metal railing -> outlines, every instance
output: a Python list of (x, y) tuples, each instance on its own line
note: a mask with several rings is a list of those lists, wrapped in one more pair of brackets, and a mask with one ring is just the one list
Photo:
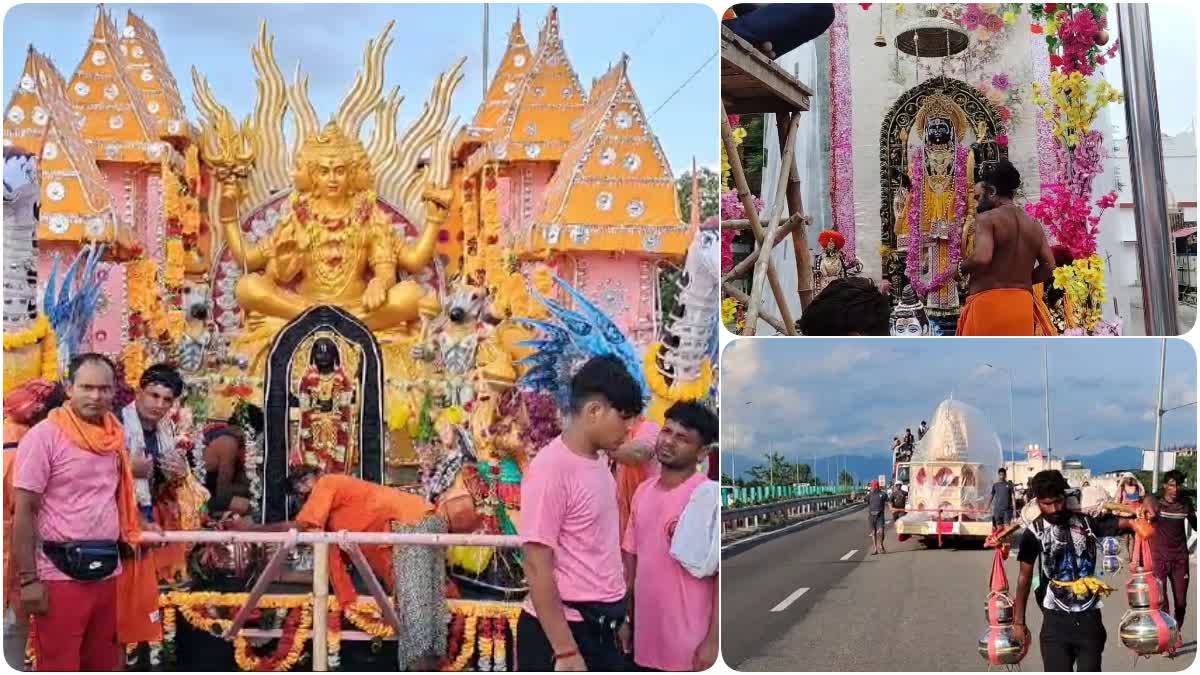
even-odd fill
[(823, 486), (773, 485), (775, 486), (738, 487), (722, 486), (722, 508), (736, 508), (740, 505), (746, 504), (755, 505), (765, 502), (808, 497), (849, 494), (862, 489), (854, 486)]
[(758, 527), (766, 521), (785, 519), (804, 519), (843, 508), (858, 500), (860, 491), (851, 490), (836, 493), (785, 499), (769, 503), (737, 508), (722, 508), (722, 532)]

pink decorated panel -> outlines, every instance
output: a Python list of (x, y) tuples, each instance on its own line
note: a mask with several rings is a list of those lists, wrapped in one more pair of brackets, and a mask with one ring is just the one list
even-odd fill
[(657, 315), (658, 277), (653, 259), (633, 254), (583, 253), (560, 259), (557, 272), (612, 318), (627, 336), (640, 347), (645, 347), (657, 337)]
[(126, 268), (122, 265), (111, 263), (101, 263), (97, 272), (97, 276), (101, 283), (101, 292), (96, 314), (91, 326), (90, 337), (92, 350), (108, 354), (118, 354), (122, 351), (127, 340), (128, 328), (127, 320), (128, 314), (127, 299)]

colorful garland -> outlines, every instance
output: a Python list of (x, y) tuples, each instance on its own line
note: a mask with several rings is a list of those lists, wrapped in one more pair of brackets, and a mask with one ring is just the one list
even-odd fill
[[(832, 206), (833, 227), (845, 237), (846, 242), (842, 251), (848, 264), (856, 261), (856, 228), (854, 202), (853, 143), (853, 106), (851, 86), (839, 84), (831, 87), (830, 121), (832, 142), (830, 156), (830, 187)], [(835, 4), (835, 20), (829, 32), (830, 81), (836, 83), (846, 83), (850, 82), (849, 47), (850, 43), (847, 16), (848, 4)]]
[(48, 319), (43, 315), (38, 315), (31, 326), (25, 330), (13, 333), (6, 333), (3, 337), (3, 351), (10, 351), (24, 348), (36, 344), (48, 335), (52, 335)]
[[(910, 224), (906, 272), (910, 283), (919, 296), (923, 297), (944, 287), (956, 274), (962, 253), (961, 246), (962, 226), (956, 224), (965, 222), (967, 207), (966, 200), (967, 186), (966, 169), (968, 149), (960, 144), (956, 149), (954, 182), (955, 202), (954, 224), (950, 227), (949, 240), (949, 263), (946, 269), (934, 274), (929, 284), (920, 278), (920, 260), (927, 237), (921, 232), (921, 220)], [(914, 150), (910, 172), (913, 188), (910, 194), (911, 203), (908, 213), (913, 214), (922, 214), (924, 193), (924, 147)]]
[(235, 662), (242, 671), (284, 672), (289, 670), (299, 662), (311, 632), (312, 612), (311, 605), (306, 605), (297, 609), (288, 610), (288, 615), (284, 622), (283, 633), (271, 655), (266, 657), (257, 657), (250, 652), (249, 641), (241, 636), (235, 639)]

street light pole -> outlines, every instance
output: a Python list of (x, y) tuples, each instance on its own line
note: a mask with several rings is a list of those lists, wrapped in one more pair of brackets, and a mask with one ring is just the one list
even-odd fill
[(1168, 226), (1166, 186), (1153, 52), (1151, 44), (1151, 28), (1148, 4), (1122, 3), (1117, 6), (1120, 42), (1123, 54), (1120, 60), (1125, 91), (1125, 109), (1137, 245), (1146, 334), (1158, 336), (1178, 335), (1178, 300), (1172, 258), (1173, 240)]
[(1044, 340), (1041, 345), (1042, 351), (1042, 357), (1044, 388), (1045, 402), (1044, 401), (1045, 417), (1046, 447), (1046, 457), (1050, 467), (1052, 467), (1053, 456), (1051, 442), (1050, 399), (1050, 392), (1048, 374), (1048, 359), (1046, 345)]
[(985, 363), (986, 366), (995, 370), (1003, 370), (1007, 376), (1009, 385), (1010, 431), (1009, 437), (1010, 455), (1010, 462), (1015, 465), (1015, 442), (1014, 419), (1014, 389), (1012, 376), (1012, 372), (1008, 368), (1000, 366), (995, 366), (989, 363)]
[(1163, 417), (1165, 412), (1163, 408), (1165, 373), (1166, 347), (1166, 339), (1162, 338), (1160, 349), (1160, 375), (1156, 407), (1156, 415), (1154, 453), (1152, 480), (1152, 491), (1157, 492), (1159, 485), (1159, 480), (1161, 461), (1161, 448), (1162, 426)]

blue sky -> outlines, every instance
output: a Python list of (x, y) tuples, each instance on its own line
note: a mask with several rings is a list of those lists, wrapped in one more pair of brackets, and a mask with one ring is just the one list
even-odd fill
[[(482, 44), (483, 4), (400, 5), (198, 4), (153, 5), (109, 4), (114, 20), (122, 28), (129, 8), (139, 14), (155, 29), (194, 121), (199, 118), (192, 103), (191, 66), (206, 75), (216, 95), (239, 118), (251, 112), (255, 97), (254, 74), (249, 51), (256, 40), (261, 18), (275, 37), (275, 57), (289, 82), (298, 58), (309, 75), (309, 93), (319, 116), (326, 120), (348, 89), (360, 64), (366, 41), (376, 36), (391, 18), (397, 20), (388, 57), (385, 86), (399, 85), (406, 98), (400, 113), (404, 124), (417, 117), (437, 75), (466, 55), (465, 78), (456, 93), (452, 113), (469, 122), (482, 96)], [(559, 7), (561, 31), (568, 54), (585, 88), (625, 51), (631, 57), (630, 76), (648, 116), (707, 61), (701, 71), (650, 120), (677, 175), (690, 168), (693, 154), (701, 165), (716, 167), (719, 141), (717, 94), (718, 59), (707, 60), (717, 52), (716, 14), (707, 6), (678, 4), (564, 4)], [(9, 9), (4, 22), (4, 93), (7, 98), (15, 88), (29, 43), (51, 58), (69, 80), (86, 49), (94, 22), (95, 4), (24, 4)], [(526, 38), (534, 45), (549, 4), (492, 4), (490, 15), (490, 66), (493, 71), (506, 45), (508, 32), (519, 7)]]
[[(722, 362), (722, 448), (747, 457), (761, 457), (769, 445), (785, 455), (809, 457), (837, 454), (876, 454), (890, 450), (891, 438), (931, 417), (937, 404), (952, 393), (986, 412), (1006, 449), (1008, 445), (1009, 388), (1006, 374), (986, 368), (986, 362), (1013, 372), (1015, 433), (1017, 450), (1029, 443), (1045, 444), (1041, 358), (1041, 341), (1014, 339), (805, 339), (739, 340), (725, 349)], [(1055, 454), (1083, 455), (1122, 445), (1153, 447), (1160, 341), (1153, 339), (1059, 339), (1047, 341), (1051, 395), (1051, 432)], [(1196, 401), (1196, 365), (1194, 349), (1181, 339), (1171, 339), (1167, 345), (1166, 408)], [(1195, 444), (1196, 440), (1196, 406), (1169, 412), (1164, 418), (1163, 444)]]

